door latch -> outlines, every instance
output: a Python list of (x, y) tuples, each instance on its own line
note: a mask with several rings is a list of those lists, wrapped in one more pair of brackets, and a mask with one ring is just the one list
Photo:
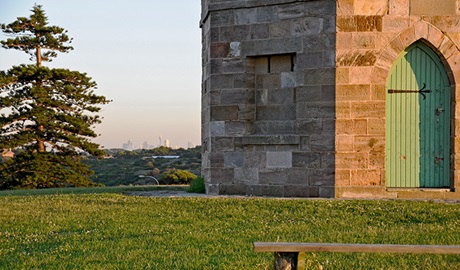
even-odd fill
[(438, 164), (442, 161), (444, 161), (444, 158), (439, 157), (435, 157), (435, 162), (434, 160), (435, 164)]
[(438, 115), (444, 112), (444, 108), (440, 107), (439, 107), (437, 108), (436, 109), (436, 114)]

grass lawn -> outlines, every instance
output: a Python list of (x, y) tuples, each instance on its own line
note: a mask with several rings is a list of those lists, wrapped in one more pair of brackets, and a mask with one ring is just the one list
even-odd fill
[[(0, 192), (0, 269), (272, 269), (273, 254), (253, 252), (252, 243), (256, 241), (279, 241), (405, 244), (460, 245), (460, 204), (419, 201), (376, 201), (336, 200), (300, 200), (245, 198), (159, 198), (123, 196), (123, 190), (111, 190), (96, 192), (86, 188), (86, 192), (69, 192), (49, 195), (27, 196), (32, 193), (18, 195), (13, 192)], [(305, 255), (305, 263), (308, 269), (460, 269), (460, 256), (448, 255), (355, 254), (310, 253)]]

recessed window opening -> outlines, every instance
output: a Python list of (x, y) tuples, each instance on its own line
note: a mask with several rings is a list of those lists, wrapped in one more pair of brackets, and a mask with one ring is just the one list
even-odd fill
[(295, 67), (295, 54), (282, 54), (278, 55), (271, 55), (255, 57), (256, 67), (256, 73), (274, 73), (289, 72), (293, 72)]

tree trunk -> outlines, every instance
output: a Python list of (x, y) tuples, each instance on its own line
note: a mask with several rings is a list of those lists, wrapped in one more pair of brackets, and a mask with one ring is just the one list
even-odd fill
[[(37, 151), (40, 153), (44, 153), (45, 151), (45, 140), (43, 138), (39, 138), (37, 141)], [(44, 129), (44, 126), (42, 125), (41, 124), (38, 128), (39, 134), (37, 134), (41, 137), (43, 133)]]

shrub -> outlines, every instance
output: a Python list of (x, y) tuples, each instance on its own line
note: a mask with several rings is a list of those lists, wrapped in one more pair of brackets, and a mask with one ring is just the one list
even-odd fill
[(202, 177), (198, 177), (191, 181), (189, 189), (188, 188), (187, 192), (192, 193), (204, 193), (206, 192), (205, 187), (204, 179)]
[(160, 180), (160, 184), (189, 184), (192, 180), (197, 178), (198, 177), (194, 174), (186, 170), (174, 170), (163, 173), (161, 178)]

